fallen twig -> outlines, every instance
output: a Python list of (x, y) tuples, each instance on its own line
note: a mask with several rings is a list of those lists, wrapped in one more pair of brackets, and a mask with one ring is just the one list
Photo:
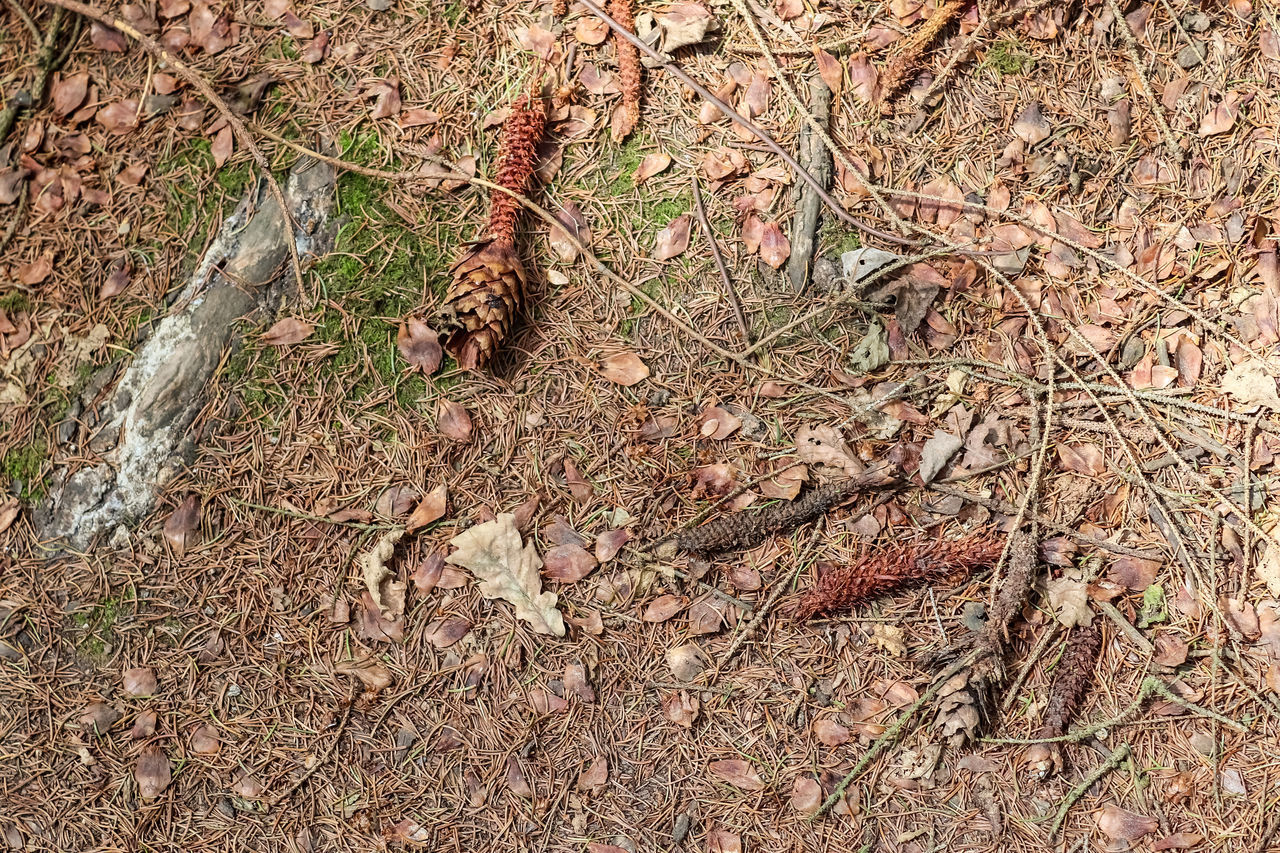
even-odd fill
[(1103, 764), (1098, 767), (1084, 780), (1067, 794), (1050, 828), (1049, 836), (1051, 840), (1056, 839), (1069, 810), (1095, 783), (1108, 773), (1115, 769), (1130, 756), (1131, 750), (1129, 744), (1125, 743), (1115, 749)]
[(696, 214), (703, 232), (708, 242), (725, 290), (726, 295), (729, 300), (744, 343), (749, 346), (751, 342), (750, 330), (745, 317), (742, 305), (726, 266), (715, 234), (710, 225), (705, 209), (700, 188), (700, 183), (695, 172), (691, 179)]

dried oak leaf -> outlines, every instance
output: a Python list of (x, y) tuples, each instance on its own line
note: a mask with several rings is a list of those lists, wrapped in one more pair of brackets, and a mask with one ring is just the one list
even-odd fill
[(529, 623), (536, 632), (564, 637), (565, 631), (562, 615), (556, 607), (557, 595), (542, 591), (539, 571), (543, 564), (532, 543), (524, 546), (511, 513), (501, 513), (492, 521), (475, 525), (452, 539), (450, 544), (458, 549), (447, 558), (447, 562), (469, 569), (479, 582), (480, 594), (489, 599), (501, 598), (514, 606), (517, 617)]
[(1277, 392), (1276, 378), (1269, 372), (1265, 364), (1259, 359), (1251, 359), (1231, 368), (1222, 378), (1220, 382), (1221, 389), (1246, 405), (1255, 406), (1262, 406), (1273, 411), (1280, 411), (1280, 396)]
[(862, 467), (850, 451), (839, 431), (831, 427), (823, 425), (815, 426), (805, 425), (798, 430), (796, 436), (796, 456), (803, 462), (830, 466), (843, 470), (846, 474), (853, 475), (861, 471)]
[(406, 532), (411, 533), (415, 532), (443, 517), (446, 511), (448, 493), (447, 484), (442, 483), (430, 492), (419, 502), (406, 522)]
[(1047, 584), (1047, 596), (1050, 604), (1054, 609), (1060, 623), (1067, 627), (1086, 626), (1091, 624), (1093, 615), (1088, 603), (1087, 584), (1081, 580), (1063, 577), (1050, 580)]
[(636, 186), (667, 169), (672, 161), (671, 155), (662, 152), (645, 155), (632, 178)]
[(153, 696), (157, 688), (157, 680), (153, 669), (147, 667), (126, 669), (123, 674), (123, 690), (128, 696), (136, 698)]

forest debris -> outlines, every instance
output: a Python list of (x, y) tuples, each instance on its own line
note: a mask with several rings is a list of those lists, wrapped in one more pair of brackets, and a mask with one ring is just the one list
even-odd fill
[[(673, 4), (662, 13), (657, 15), (647, 12), (642, 13), (636, 17), (633, 31), (641, 40), (657, 49), (660, 53), (669, 54), (682, 47), (699, 44), (720, 31), (721, 23), (702, 3), (690, 2), (679, 2)], [(643, 66), (653, 68), (661, 63), (647, 56), (642, 59)]]
[[(1043, 715), (1041, 727), (1034, 738), (1042, 740), (1061, 737), (1067, 733), (1095, 679), (1095, 670), (1102, 642), (1102, 633), (1097, 625), (1075, 628), (1069, 637), (1066, 650), (1056, 670)], [(1043, 778), (1062, 769), (1061, 743), (1042, 743), (1031, 745), (1023, 756), (1022, 761), (1034, 778)]]
[(793, 502), (771, 504), (759, 510), (742, 512), (718, 518), (700, 527), (680, 531), (669, 537), (679, 550), (706, 553), (725, 550), (751, 548), (777, 533), (791, 530), (822, 515), (860, 491), (891, 487), (900, 482), (901, 473), (897, 466), (887, 462), (882, 462), (846, 480), (812, 489)]
[(481, 594), (488, 599), (501, 598), (514, 606), (517, 617), (529, 623), (536, 632), (564, 637), (565, 630), (562, 616), (556, 606), (557, 594), (542, 591), (539, 571), (543, 565), (533, 544), (524, 545), (511, 513), (500, 513), (494, 520), (475, 525), (452, 539), (450, 544), (458, 550), (446, 558), (447, 562), (470, 569), (478, 581)]
[[(516, 198), (496, 188), (491, 194), (489, 222), (480, 241), (462, 255), (451, 268), (452, 282), (437, 316), (446, 341), (445, 346), (463, 369), (479, 369), (490, 359), (510, 331), (526, 297), (528, 278), (515, 247), (515, 229), (519, 208)], [(494, 182), (516, 194), (523, 193), (537, 164), (537, 147), (542, 139), (547, 121), (543, 103), (524, 96), (513, 105), (505, 122)]]
[(405, 583), (388, 580), (395, 576), (386, 566), (393, 556), (397, 544), (405, 533), (404, 528), (396, 527), (384, 533), (370, 550), (357, 556), (356, 561), (361, 570), (362, 577), (374, 606), (388, 619), (395, 620), (403, 614), (405, 593)]
[(983, 630), (967, 646), (959, 645), (936, 656), (935, 663), (955, 670), (938, 689), (935, 722), (941, 736), (954, 748), (977, 739), (980, 732), (992, 723), (999, 708), (995, 698), (1007, 680), (1005, 665), (1009, 628), (1022, 609), (1037, 567), (1038, 545), (1034, 536), (1021, 532), (1013, 533), (1008, 571)]
[(856, 562), (830, 567), (820, 575), (817, 584), (802, 597), (795, 616), (802, 621), (818, 615), (847, 609), (877, 596), (912, 586), (967, 577), (976, 569), (992, 565), (1003, 551), (1003, 541), (986, 534), (978, 534), (954, 541), (942, 542), (932, 539), (904, 544), (895, 543), (869, 554), (864, 553)]
[(944, 0), (924, 23), (904, 39), (895, 42), (891, 50), (890, 58), (880, 78), (879, 98), (881, 114), (890, 116), (893, 111), (893, 99), (910, 80), (920, 65), (924, 55), (944, 29), (967, 7), (967, 0)]
[(160, 796), (168, 787), (172, 780), (170, 760), (158, 747), (146, 747), (138, 758), (134, 773), (140, 796), (143, 800), (151, 800)]
[(1251, 406), (1261, 406), (1274, 411), (1280, 411), (1280, 396), (1277, 392), (1277, 381), (1260, 359), (1250, 359), (1233, 367), (1225, 373), (1220, 382), (1221, 389), (1244, 404)]

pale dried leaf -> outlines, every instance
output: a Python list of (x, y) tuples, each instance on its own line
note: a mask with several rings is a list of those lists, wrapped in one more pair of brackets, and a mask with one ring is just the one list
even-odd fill
[(1066, 627), (1086, 627), (1091, 624), (1093, 615), (1088, 603), (1089, 599), (1087, 585), (1084, 581), (1063, 577), (1049, 580), (1047, 584), (1047, 595), (1050, 606), (1055, 610), (1057, 620)]
[(1096, 823), (1102, 833), (1115, 840), (1134, 841), (1157, 830), (1159, 825), (1155, 818), (1134, 813), (1114, 805), (1109, 805), (1101, 810), (1096, 816)]
[(1260, 359), (1250, 359), (1231, 368), (1222, 378), (1220, 384), (1221, 389), (1243, 403), (1250, 406), (1262, 406), (1273, 411), (1280, 411), (1280, 396), (1277, 392), (1276, 380), (1267, 369), (1266, 365)]
[(427, 375), (433, 374), (439, 367), (443, 357), (443, 349), (439, 342), (438, 334), (421, 319), (412, 317), (401, 324), (397, 334), (397, 347), (403, 359), (413, 368)]
[(129, 696), (135, 698), (154, 696), (157, 688), (157, 680), (154, 670), (148, 667), (132, 668), (124, 671), (122, 679), (123, 690)]
[(652, 257), (657, 260), (668, 260), (684, 253), (688, 247), (690, 236), (690, 230), (691, 218), (689, 214), (682, 214), (674, 219), (658, 233)]
[(354, 676), (369, 689), (376, 692), (383, 690), (390, 686), (394, 680), (391, 670), (375, 658), (364, 656), (356, 659), (338, 662), (334, 667), (334, 671), (339, 674)]
[(544, 553), (544, 566), (543, 573), (548, 579), (563, 583), (574, 583), (586, 577), (597, 565), (597, 559), (578, 544), (561, 544), (553, 547)]
[(517, 617), (529, 623), (537, 632), (564, 637), (565, 630), (562, 617), (556, 606), (557, 595), (541, 591), (540, 569), (542, 564), (532, 543), (525, 546), (514, 523), (514, 515), (502, 512), (492, 521), (476, 525), (452, 539), (451, 543), (457, 550), (447, 558), (448, 562), (471, 570), (479, 582), (479, 588), (483, 596), (490, 599), (501, 598), (514, 606)]
[(429, 492), (416, 506), (406, 522), (406, 532), (411, 533), (415, 532), (443, 517), (447, 508), (448, 487), (444, 482)]
[(642, 160), (634, 175), (634, 183), (638, 186), (650, 178), (664, 171), (670, 166), (672, 159), (670, 155), (664, 152), (647, 154)]
[(760, 791), (766, 787), (758, 772), (750, 762), (742, 759), (728, 759), (710, 762), (708, 768), (713, 775), (726, 782), (742, 790), (749, 791)]
[(314, 331), (314, 325), (293, 317), (287, 317), (279, 320), (266, 332), (262, 336), (261, 340), (265, 344), (272, 346), (283, 346), (297, 344), (309, 337)]
[(157, 747), (147, 747), (141, 753), (135, 767), (134, 774), (142, 800), (151, 800), (157, 798), (167, 789), (171, 782), (171, 768), (169, 758)]
[(199, 525), (202, 517), (200, 495), (192, 493), (188, 495), (166, 520), (162, 532), (165, 540), (179, 557), (184, 556), (188, 548), (197, 546), (200, 541)]
[(356, 561), (371, 600), (384, 617), (392, 622), (404, 614), (405, 584), (394, 580), (394, 574), (386, 565), (394, 555), (396, 546), (405, 533), (404, 528), (396, 527), (383, 534), (371, 549), (358, 555)]
[(461, 404), (442, 398), (439, 404), (437, 414), (439, 431), (445, 436), (461, 443), (466, 443), (470, 441), (472, 430), (472, 421), (468, 412)]
[(789, 241), (782, 231), (777, 222), (771, 221), (764, 225), (760, 240), (759, 250), (761, 258), (773, 268), (778, 269), (786, 262), (791, 250)]
[(826, 425), (811, 426), (806, 424), (798, 430), (796, 437), (796, 455), (801, 461), (812, 464), (826, 465), (840, 469), (850, 475), (861, 472), (862, 467), (850, 450), (838, 430)]
[(1013, 129), (1016, 136), (1031, 146), (1047, 138), (1051, 132), (1051, 127), (1043, 115), (1039, 103), (1032, 103), (1022, 111), (1014, 122)]

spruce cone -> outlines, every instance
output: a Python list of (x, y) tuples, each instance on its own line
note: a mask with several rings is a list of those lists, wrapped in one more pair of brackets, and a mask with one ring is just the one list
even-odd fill
[(448, 336), (446, 347), (463, 369), (477, 369), (487, 362), (510, 331), (516, 314), (524, 300), (528, 279), (512, 242), (491, 240), (473, 247), (451, 267), (453, 279), (447, 300), (440, 313), (440, 325)]
[[(527, 293), (528, 278), (516, 251), (515, 227), (519, 211), (518, 202), (507, 193), (495, 189), (491, 195), (490, 216), (485, 238), (460, 257), (451, 268), (453, 279), (439, 314), (439, 330), (445, 338), (445, 347), (464, 369), (478, 369), (487, 362), (510, 331)], [(546, 116), (541, 102), (531, 105), (528, 98), (521, 98), (512, 107), (504, 126), (495, 183), (517, 193), (523, 193), (536, 165), (536, 149), (545, 128)]]
[(994, 721), (997, 709), (995, 696), (1007, 676), (1000, 656), (984, 651), (979, 654), (973, 663), (960, 670), (945, 683), (937, 695), (938, 708), (935, 723), (944, 739), (954, 748), (976, 739), (980, 731)]
[[(633, 131), (640, 118), (640, 101), (642, 90), (642, 72), (638, 49), (630, 42), (615, 35), (615, 48), (619, 69), (619, 87), (622, 94), (621, 114), (613, 119), (612, 138), (615, 143), (622, 141)], [(623, 27), (634, 34), (635, 26), (632, 0), (611, 0), (609, 7), (610, 15)]]
[(920, 65), (923, 55), (949, 23), (960, 15), (968, 4), (968, 0), (947, 0), (935, 8), (934, 12), (925, 22), (906, 38), (896, 43), (892, 49), (892, 56), (880, 78), (880, 105), (882, 114), (891, 115), (893, 111), (892, 100), (909, 81)]

